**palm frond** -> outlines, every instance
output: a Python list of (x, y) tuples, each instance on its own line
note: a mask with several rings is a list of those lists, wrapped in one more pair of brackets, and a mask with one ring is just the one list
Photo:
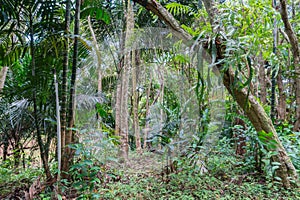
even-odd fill
[(12, 102), (11, 104), (10, 104), (6, 112), (6, 114), (9, 118), (11, 126), (14, 127), (20, 124), (24, 118), (31, 119), (33, 119), (32, 115), (31, 115), (29, 110), (30, 102), (26, 99), (23, 99)]
[(191, 9), (189, 6), (181, 4), (176, 2), (171, 2), (173, 3), (170, 3), (166, 5), (166, 9), (172, 14), (176, 16), (179, 15), (184, 15), (189, 13)]
[(76, 105), (78, 109), (94, 109), (97, 102), (98, 103), (102, 103), (106, 100), (105, 99), (103, 95), (95, 95), (81, 94), (77, 94), (76, 97)]

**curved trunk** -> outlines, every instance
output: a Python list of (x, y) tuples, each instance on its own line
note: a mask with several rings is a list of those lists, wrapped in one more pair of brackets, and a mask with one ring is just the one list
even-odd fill
[[(237, 102), (258, 132), (263, 131), (266, 133), (273, 133), (269, 140), (275, 140), (277, 143), (275, 151), (278, 153), (272, 157), (272, 160), (281, 164), (276, 172), (278, 177), (280, 177), (285, 188), (289, 188), (292, 180), (298, 182), (298, 176), (296, 170), (287, 154), (278, 137), (275, 129), (270, 118), (267, 115), (263, 108), (258, 102), (252, 94), (248, 94), (248, 92), (245, 88), (241, 90), (232, 86), (233, 81), (240, 81), (234, 79), (234, 73), (230, 67), (229, 69), (223, 70), (223, 83), (231, 95), (235, 97)], [(143, 6), (147, 9), (155, 13), (160, 19), (164, 21), (175, 31), (183, 37), (180, 38), (188, 38), (192, 39), (192, 36), (190, 35), (182, 29), (172, 15), (157, 2), (154, 0), (142, 1), (144, 0), (133, 0)], [(209, 14), (213, 29), (215, 25), (214, 18), (218, 11), (214, 5), (214, 1), (208, 0), (202, 0), (205, 6)], [(221, 59), (224, 58), (222, 47), (222, 43), (218, 40), (217, 51), (217, 59)], [(222, 70), (223, 65), (219, 65), (218, 68)], [(203, 47), (207, 49), (207, 45)], [(299, 83), (299, 89), (300, 87), (300, 81)], [(175, 24), (170, 24), (170, 22)], [(299, 98), (300, 101), (300, 95)]]

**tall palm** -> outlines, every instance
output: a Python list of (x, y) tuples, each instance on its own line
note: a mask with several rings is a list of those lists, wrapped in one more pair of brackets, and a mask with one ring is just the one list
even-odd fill
[[(60, 39), (59, 34), (61, 28), (59, 12), (60, 6), (59, 2), (45, 0), (27, 1), (14, 1), (13, 8), (15, 9), (11, 11), (9, 6), (7, 12), (11, 18), (10, 22), (3, 26), (0, 35), (6, 38), (12, 38), (10, 42), (17, 43), (13, 46), (20, 46), (22, 53), (14, 53), (11, 49), (11, 54), (1, 54), (2, 61), (10, 61), (11, 65), (15, 63), (24, 66), (24, 70), (26, 71), (25, 78), (21, 84), (27, 85), (26, 87), (18, 88), (22, 91), (19, 93), (24, 95), (21, 98), (26, 98), (30, 103), (34, 111), (32, 114), (34, 116), (35, 134), (39, 143), (41, 157), (47, 178), (50, 180), (51, 176), (48, 164), (49, 151), (49, 147), (53, 134), (51, 124), (47, 129), (45, 126), (45, 122), (46, 118), (53, 118), (53, 98), (51, 98), (52, 93), (51, 90), (53, 85), (50, 76), (54, 63), (58, 60)], [(42, 139), (43, 134), (47, 139), (45, 143)], [(7, 37), (11, 35), (13, 37)]]

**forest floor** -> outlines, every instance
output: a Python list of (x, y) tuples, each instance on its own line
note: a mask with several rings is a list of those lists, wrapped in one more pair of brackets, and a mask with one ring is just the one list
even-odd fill
[(241, 164), (240, 159), (233, 156), (215, 152), (207, 157), (205, 171), (203, 166), (191, 166), (185, 162), (177, 158), (177, 162), (169, 162), (166, 156), (147, 152), (142, 154), (131, 153), (127, 163), (111, 162), (104, 164), (92, 163), (85, 161), (78, 162), (72, 170), (73, 177), (71, 182), (64, 182), (62, 185), (62, 196), (57, 196), (54, 187), (42, 187), (43, 181), (38, 178), (42, 176), (42, 170), (33, 168), (29, 168), (26, 170), (12, 170), (1, 167), (0, 192), (0, 199), (26, 199), (24, 194), (33, 193), (33, 199), (111, 199), (151, 199), (240, 199), (300, 199), (300, 189), (284, 190), (279, 183), (268, 181), (262, 174), (252, 170)]

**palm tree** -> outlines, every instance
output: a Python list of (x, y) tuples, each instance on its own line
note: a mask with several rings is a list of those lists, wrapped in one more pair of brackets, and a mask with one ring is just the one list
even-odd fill
[[(52, 74), (52, 69), (58, 62), (60, 38), (59, 33), (61, 28), (59, 12), (60, 6), (56, 1), (46, 1), (39, 0), (35, 1), (15, 1), (13, 5), (13, 10), (8, 6), (7, 11), (10, 15), (11, 21), (2, 27), (0, 35), (6, 38), (12, 38), (10, 42), (19, 48), (11, 48), (8, 54), (1, 54), (2, 61), (12, 64), (17, 63), (23, 65), (26, 72), (24, 83), (26, 87), (18, 88), (21, 94), (20, 98), (26, 98), (33, 110), (32, 114), (35, 128), (34, 132), (36, 136), (39, 145), (41, 158), (46, 175), (48, 180), (52, 178), (48, 165), (49, 151), (49, 146), (53, 137), (53, 126), (45, 122), (46, 118), (54, 118), (52, 92), (53, 84), (52, 80), (48, 74)], [(15, 95), (14, 92), (10, 93), (5, 90), (7, 96)], [(43, 137), (47, 138), (44, 143)]]

